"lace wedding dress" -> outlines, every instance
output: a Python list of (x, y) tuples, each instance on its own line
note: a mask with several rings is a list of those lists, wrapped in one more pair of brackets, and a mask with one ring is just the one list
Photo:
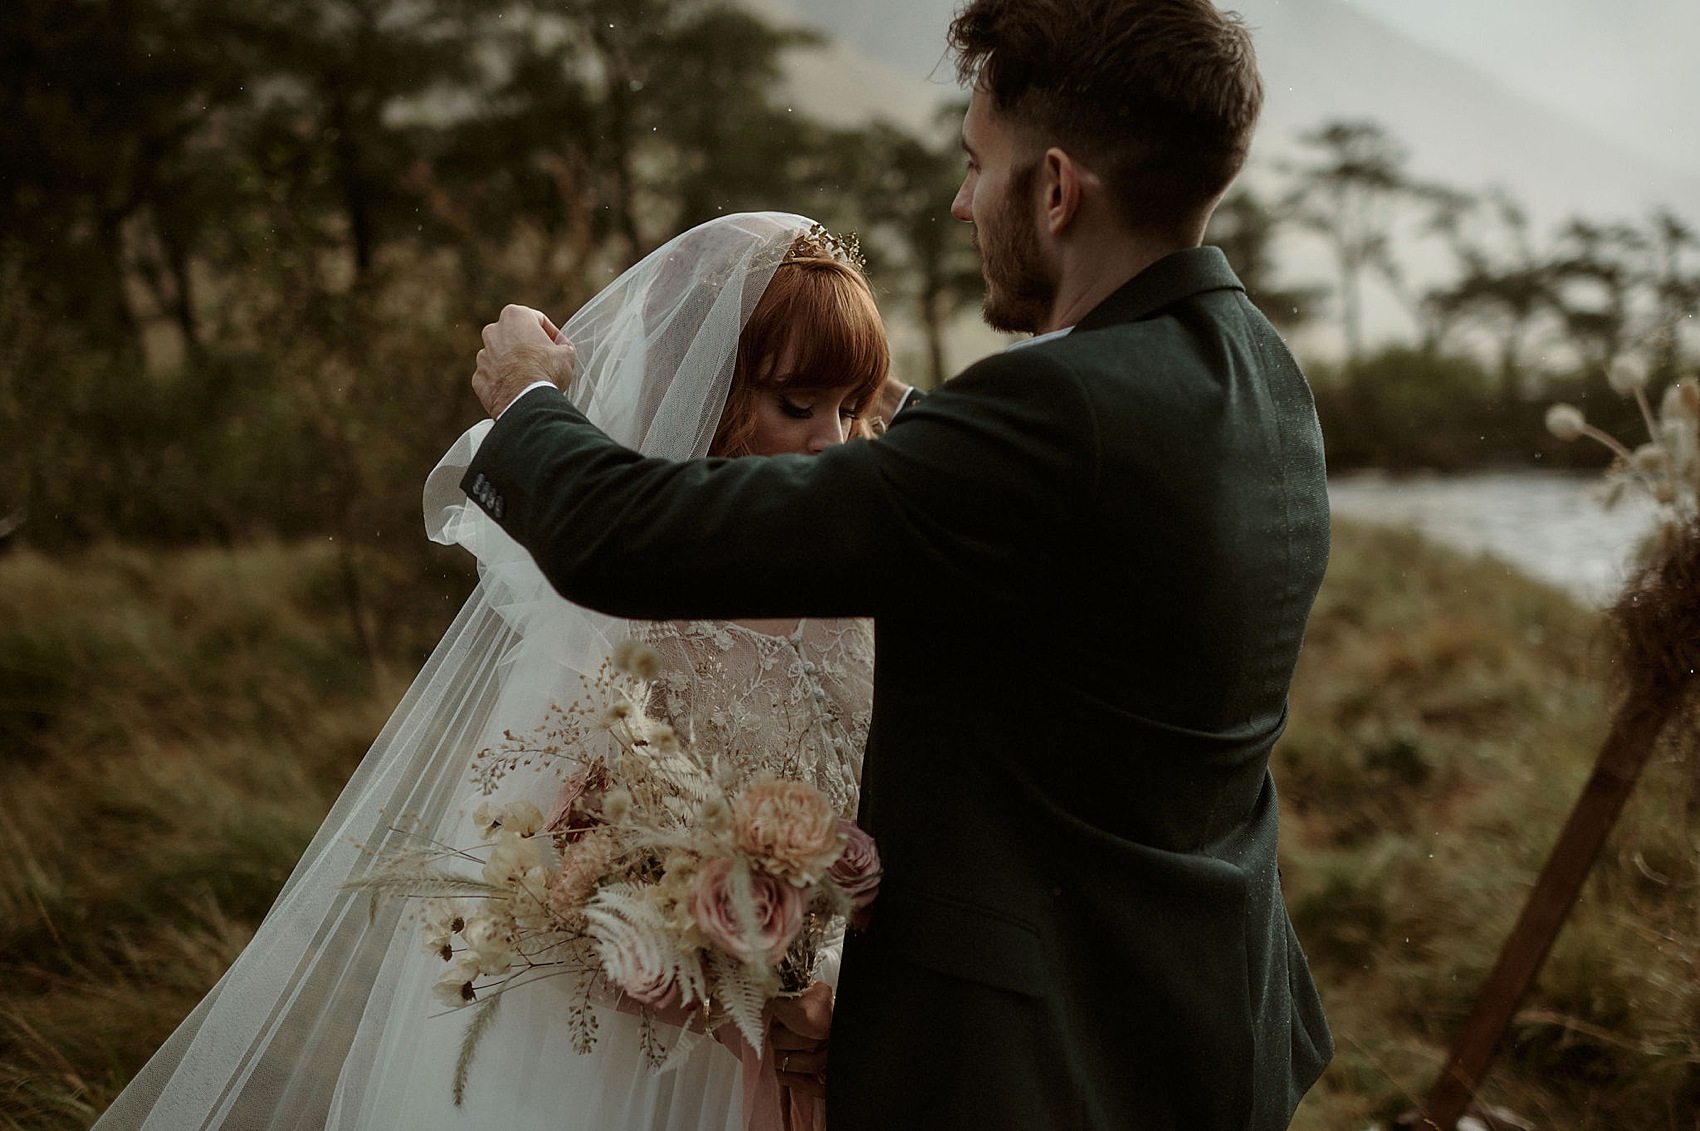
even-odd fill
[[(442, 963), (414, 945), (396, 998), (400, 1015), (387, 1018), (371, 1069), (363, 1079), (344, 1081), (329, 1127), (363, 1131), (432, 1131), (456, 1128), (544, 1128), (557, 1131), (733, 1131), (744, 1127), (742, 1066), (732, 1052), (713, 1040), (699, 1040), (659, 1073), (643, 1048), (643, 1025), (636, 1015), (600, 1007), (595, 1046), (587, 1055), (574, 1052), (565, 1016), (571, 1003), (564, 986), (538, 981), (508, 993), (500, 1015), (478, 1046), (462, 1105), (451, 1103), (451, 1082), (467, 1017), (463, 1012), (442, 1013), (429, 992)], [(730, 621), (632, 622), (632, 630), (662, 654), (663, 672), (652, 686), (650, 713), (673, 724), (698, 756), (718, 755), (742, 780), (765, 774), (808, 782), (820, 789), (843, 815), (853, 817), (870, 712), (873, 660), (871, 621), (805, 618), (788, 634), (769, 634)], [(836, 981), (836, 948), (824, 955), (816, 976)]]
[[(425, 518), (433, 540), (462, 546), (478, 559), (480, 582), (341, 794), (244, 953), (97, 1121), (96, 1131), (316, 1131), (386, 1128), (531, 1128), (633, 1131), (734, 1128), (742, 1126), (739, 1062), (723, 1047), (705, 1040), (664, 1075), (651, 1069), (636, 1017), (605, 1008), (593, 1052), (576, 1054), (562, 1016), (565, 979), (535, 983), (507, 996), (471, 1067), (465, 1106), (450, 1099), (466, 1016), (443, 1010), (430, 991), (442, 962), (424, 951), (416, 914), (396, 899), (375, 907), (357, 886), (379, 860), (417, 847), (421, 836), (454, 846), (478, 843), (471, 771), (476, 752), (541, 722), (550, 703), (573, 695), (622, 639), (636, 632), (650, 639), (671, 664), (652, 705), (703, 751), (717, 751), (752, 773), (770, 771), (812, 782), (851, 815), (871, 699), (872, 631), (862, 622), (804, 621), (791, 633), (772, 636), (719, 622), (636, 624), (573, 605), (556, 595), (530, 557), (464, 496), (460, 480), (491, 421), (463, 434), (425, 484)], [(665, 244), (604, 288), (563, 326), (580, 360), (568, 395), (611, 437), (651, 457), (679, 460), (705, 455), (728, 395), (742, 327), (795, 240), (819, 228), (810, 218), (780, 212), (721, 216)], [(505, 780), (498, 803), (526, 795), (546, 810), (558, 777), (550, 770)]]

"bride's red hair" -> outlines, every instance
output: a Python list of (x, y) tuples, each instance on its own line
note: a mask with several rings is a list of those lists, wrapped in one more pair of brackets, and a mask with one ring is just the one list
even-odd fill
[[(860, 411), (872, 402), (890, 369), (889, 345), (875, 301), (866, 280), (855, 268), (832, 258), (790, 258), (778, 267), (741, 333), (732, 384), (709, 454), (719, 456), (746, 456), (756, 427), (755, 405), (759, 395), (785, 388), (853, 388), (852, 401)], [(790, 374), (774, 373), (777, 361), (789, 345), (796, 346)], [(872, 435), (860, 419), (853, 434), (865, 437)]]

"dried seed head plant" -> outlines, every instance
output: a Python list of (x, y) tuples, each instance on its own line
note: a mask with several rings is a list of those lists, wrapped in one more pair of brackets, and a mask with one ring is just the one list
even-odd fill
[(1700, 661), (1700, 380), (1673, 381), (1663, 392), (1656, 414), (1647, 393), (1647, 368), (1631, 356), (1617, 359), (1607, 371), (1612, 390), (1636, 401), (1648, 431), (1648, 441), (1635, 449), (1588, 423), (1579, 409), (1565, 403), (1552, 406), (1547, 413), (1547, 428), (1560, 440), (1593, 439), (1609, 448), (1617, 456), (1606, 471), (1606, 500), (1609, 505), (1631, 491), (1645, 495), (1658, 507), (1659, 523), (1609, 616), (1616, 630), (1623, 692), (1632, 699), (1692, 713)]

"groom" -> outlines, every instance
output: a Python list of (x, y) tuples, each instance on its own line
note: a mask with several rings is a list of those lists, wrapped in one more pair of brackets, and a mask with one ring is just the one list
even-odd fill
[(533, 311), (511, 306), (487, 332), (474, 386), (498, 421), (467, 475), (466, 490), (528, 549), (562, 594), (609, 613), (642, 618), (873, 615), (879, 665), (860, 816), (883, 854), (887, 875), (868, 930), (850, 941), (832, 1031), (828, 1118), (837, 1131), (961, 1128), (1265, 1131), (1283, 1127), (1331, 1054), (1331, 1040), (1278, 888), (1276, 801), (1266, 762), (1285, 721), (1288, 686), (1329, 546), (1321, 442), (1305, 378), (1217, 250), (1199, 246), (1207, 217), (1243, 163), (1262, 95), (1248, 34), (1206, 0), (972, 0), (951, 27), (952, 51), (973, 95), (962, 131), (968, 171), (951, 213), (971, 225), (985, 265), (987, 321), (1037, 337), (977, 364), (895, 420), (886, 437), (804, 457), (666, 462), (643, 459), (603, 438), (555, 389), (525, 386), (571, 364)]

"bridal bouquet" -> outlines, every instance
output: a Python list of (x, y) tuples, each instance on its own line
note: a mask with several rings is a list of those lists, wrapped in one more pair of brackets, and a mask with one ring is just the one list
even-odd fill
[(872, 840), (810, 784), (767, 777), (739, 782), (727, 767), (698, 759), (669, 725), (644, 712), (648, 684), (659, 673), (659, 656), (645, 645), (627, 640), (585, 685), (585, 694), (569, 708), (558, 708), (529, 740), (508, 733), (503, 743), (476, 755), (475, 776), (487, 796), (515, 772), (570, 766), (547, 814), (529, 800), (483, 805), (473, 814), (481, 839), (471, 846), (434, 844), (396, 856), (356, 885), (374, 894), (423, 898), (424, 945), (445, 963), (434, 992), (447, 1007), (478, 1009), (463, 1046), (455, 1087), (457, 1103), (474, 1048), (505, 995), (544, 977), (572, 978), (565, 1019), (580, 1053), (595, 1044), (595, 1002), (624, 999), (644, 1017), (644, 1049), (658, 1068), (669, 1054), (657, 1034), (656, 1020), (703, 1032), (731, 1023), (756, 1051), (763, 1047), (763, 1009), (773, 997), (807, 988), (833, 918), (858, 916), (877, 894), (881, 866)]

